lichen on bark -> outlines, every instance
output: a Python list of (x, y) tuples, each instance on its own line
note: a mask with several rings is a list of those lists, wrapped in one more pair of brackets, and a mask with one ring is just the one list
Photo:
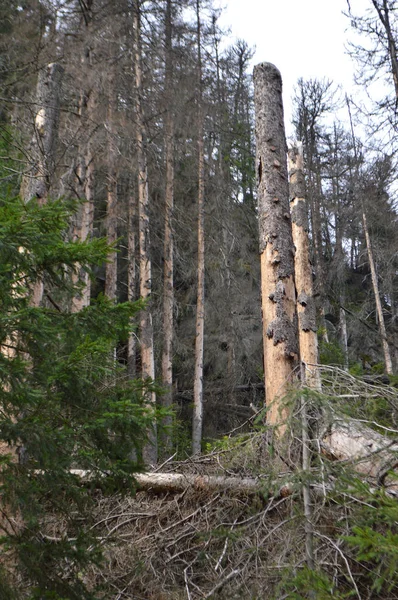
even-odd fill
[(308, 232), (309, 228), (308, 218), (308, 214), (306, 205), (305, 201), (300, 200), (292, 207), (291, 214), (292, 222), (299, 226), (303, 228), (305, 232)]
[(306, 331), (316, 331), (316, 309), (314, 299), (303, 291), (298, 295), (297, 302), (302, 306), (304, 310), (299, 312), (299, 326), (301, 330)]

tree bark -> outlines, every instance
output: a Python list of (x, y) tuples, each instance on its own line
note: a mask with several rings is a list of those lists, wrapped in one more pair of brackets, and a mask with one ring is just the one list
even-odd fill
[(372, 282), (375, 300), (381, 338), (385, 363), (385, 367), (386, 373), (390, 375), (393, 374), (393, 369), (390, 350), (387, 337), (383, 312), (381, 303), (376, 270), (373, 254), (371, 241), (368, 228), (365, 210), (363, 209), (362, 219), (363, 223), (364, 232), (367, 248), (368, 257), (371, 273)]
[[(90, 42), (92, 17), (91, 13), (92, 3), (90, 3), (90, 10), (85, 14), (86, 32), (87, 42), (84, 48), (82, 60), (83, 77), (87, 80), (81, 93), (79, 108), (80, 127), (85, 139), (80, 143), (76, 174), (78, 199), (83, 202), (74, 220), (72, 231), (72, 239), (82, 241), (89, 239), (93, 229), (94, 213), (94, 159), (95, 153), (94, 149), (96, 128), (97, 91), (92, 81), (93, 77), (93, 71), (91, 61), (91, 51)], [(73, 285), (81, 284), (81, 288), (78, 294), (72, 298), (71, 307), (71, 312), (78, 312), (90, 304), (91, 288), (91, 281), (89, 275), (77, 265), (77, 270), (72, 276)]]
[[(58, 135), (60, 108), (60, 97), (64, 70), (62, 66), (56, 63), (51, 63), (39, 73), (36, 96), (36, 101), (38, 109), (35, 116), (34, 133), (30, 147), (30, 165), (28, 171), (23, 177), (21, 187), (21, 196), (26, 203), (35, 197), (41, 205), (46, 203), (49, 195), (56, 164), (56, 150)], [(41, 305), (44, 289), (43, 281), (39, 279), (34, 284), (31, 293), (31, 305), (37, 307)]]
[[(137, 284), (136, 277), (136, 216), (137, 210), (136, 203), (136, 199), (131, 191), (129, 198), (128, 211), (128, 256), (127, 289), (128, 301), (132, 302), (137, 300), (136, 289)], [(130, 378), (134, 378), (136, 374), (136, 337), (135, 332), (131, 329), (128, 339), (128, 346), (127, 350), (128, 358), (128, 372)]]
[[(136, 2), (134, 13), (135, 49), (136, 119), (136, 136), (138, 171), (138, 207), (139, 229), (139, 246), (140, 296), (147, 304), (141, 312), (140, 325), (141, 362), (142, 369), (141, 374), (143, 379), (155, 380), (155, 372), (152, 316), (150, 308), (150, 302), (152, 290), (152, 275), (149, 234), (150, 230), (149, 223), (149, 196), (147, 162), (144, 144), (144, 120), (141, 100), (142, 88), (141, 43), (140, 22), (140, 3)], [(155, 422), (149, 436), (150, 443), (144, 448), (144, 459), (146, 463), (155, 464), (157, 460), (157, 444), (156, 427)], [(156, 404), (156, 392), (150, 392), (148, 402), (154, 408)]]
[(201, 47), (201, 26), (199, 0), (196, 1), (198, 60), (198, 89), (197, 93), (198, 111), (198, 252), (197, 275), (197, 296), (196, 319), (195, 358), (194, 383), (194, 406), (192, 428), (192, 451), (194, 455), (200, 453), (201, 447), (203, 420), (203, 366), (204, 352), (205, 286), (205, 250), (204, 227), (204, 202), (205, 198), (204, 175), (204, 141), (202, 95), (202, 70)]
[(38, 109), (35, 116), (34, 133), (30, 147), (30, 163), (28, 171), (24, 174), (21, 186), (21, 195), (24, 201), (28, 202), (33, 198), (37, 198), (40, 204), (46, 203), (50, 189), (55, 169), (60, 109), (60, 96), (64, 70), (62, 66), (56, 63), (52, 63), (39, 72), (36, 96), (36, 102)]
[[(165, 22), (165, 98), (167, 107), (165, 129), (166, 179), (164, 227), (163, 286), (163, 341), (162, 364), (162, 383), (165, 390), (162, 399), (163, 404), (166, 408), (170, 408), (172, 404), (172, 386), (173, 382), (172, 371), (173, 319), (174, 303), (174, 284), (173, 280), (174, 268), (173, 252), (174, 254), (173, 226), (174, 188), (174, 127), (173, 94), (172, 90), (173, 78), (172, 33), (172, 7), (171, 0), (167, 0)], [(172, 421), (171, 417), (167, 417), (164, 424), (167, 428), (164, 434), (164, 440), (165, 450), (169, 450), (171, 446), (171, 429)]]
[(293, 378), (298, 359), (297, 320), (294, 274), (294, 252), (289, 205), (289, 195), (286, 156), (286, 144), (283, 115), (281, 75), (274, 65), (266, 62), (256, 66), (254, 71), (256, 129), (257, 148), (256, 163), (258, 182), (259, 221), (260, 237), (262, 310), (263, 317), (264, 362), (267, 410), (267, 420), (270, 425), (278, 426), (280, 436), (285, 432), (289, 412), (282, 400)]
[(309, 387), (320, 390), (320, 379), (319, 374), (315, 366), (318, 362), (318, 344), (316, 328), (316, 310), (313, 292), (312, 271), (310, 259), (308, 232), (308, 211), (305, 196), (305, 187), (303, 167), (303, 153), (301, 144), (292, 147), (288, 153), (290, 181), (290, 203), (292, 222), (292, 233), (295, 250), (294, 262), (295, 268), (295, 279), (297, 295), (297, 306), (299, 333), (300, 360), (304, 368), (305, 384)]
[(113, 67), (110, 66), (111, 71), (108, 79), (108, 100), (107, 123), (108, 145), (108, 163), (107, 186), (107, 203), (106, 228), (107, 242), (115, 248), (109, 253), (105, 268), (105, 294), (111, 300), (116, 301), (117, 295), (117, 254), (115, 246), (117, 239), (117, 212), (118, 208), (117, 193), (116, 148), (116, 134), (115, 127), (116, 111), (115, 92), (114, 87), (115, 83), (114, 78)]

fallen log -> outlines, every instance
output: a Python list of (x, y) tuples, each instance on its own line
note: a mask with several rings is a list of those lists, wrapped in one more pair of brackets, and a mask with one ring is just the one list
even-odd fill
[[(144, 491), (165, 492), (171, 492), (175, 493), (182, 492), (190, 488), (199, 490), (218, 491), (230, 491), (236, 494), (256, 494), (261, 490), (262, 484), (261, 478), (240, 477), (234, 476), (205, 475), (176, 473), (160, 473), (148, 472), (135, 474), (134, 477), (138, 484), (140, 490)], [(76, 469), (70, 471), (83, 479), (89, 479), (91, 475), (91, 471)]]
[(397, 470), (398, 466), (398, 443), (396, 439), (390, 438), (376, 431), (358, 420), (341, 418), (335, 416), (332, 422), (321, 436), (321, 446), (323, 453), (333, 460), (347, 462), (358, 473), (364, 476), (380, 486), (385, 486), (390, 492), (398, 492), (398, 483), (396, 479), (389, 478), (389, 474)]

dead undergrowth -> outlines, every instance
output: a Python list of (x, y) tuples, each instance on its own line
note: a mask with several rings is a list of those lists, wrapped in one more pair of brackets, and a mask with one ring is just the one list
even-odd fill
[[(169, 460), (157, 470), (166, 472), (247, 477), (260, 477), (260, 493), (248, 495), (226, 491), (210, 491), (204, 487), (188, 488), (182, 492), (138, 491), (135, 497), (116, 496), (106, 499), (97, 491), (93, 528), (104, 549), (104, 562), (81, 575), (98, 597), (108, 600), (196, 600), (210, 598), (226, 599), (347, 598), (392, 600), (398, 597), (398, 588), (394, 579), (375, 588), (372, 583), (382, 576), (383, 565), (360, 557), (355, 545), (347, 543), (347, 537), (364, 517), (360, 511), (367, 510), (371, 519), (388, 502), (397, 503), (396, 499), (385, 499), (367, 488), (363, 481), (356, 480), (349, 465), (334, 464), (317, 452), (317, 439), (313, 442), (311, 472), (304, 472), (300, 464), (299, 435), (292, 427), (289, 447), (282, 458), (268, 439), (264, 429), (226, 438), (209, 453), (198, 458), (175, 462)], [(340, 402), (345, 410), (350, 400), (355, 417), (370, 423), (380, 416), (384, 430), (389, 417), (393, 426), (397, 407), (397, 389), (357, 379), (335, 369), (325, 368), (323, 402), (332, 405), (334, 411)], [(311, 530), (314, 570), (307, 570), (308, 558), (308, 529), (304, 515), (302, 489), (309, 485), (311, 504)], [(395, 518), (389, 523), (380, 516), (380, 534), (398, 535)], [(47, 522), (47, 533), (52, 536), (60, 535), (60, 527)], [(398, 433), (391, 427), (387, 429), (390, 435)], [(397, 510), (391, 503), (389, 511)], [(398, 537), (390, 542), (397, 544)]]

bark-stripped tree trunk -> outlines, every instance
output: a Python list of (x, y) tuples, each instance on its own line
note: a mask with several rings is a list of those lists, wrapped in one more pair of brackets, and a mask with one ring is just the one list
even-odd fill
[[(376, 269), (367, 221), (365, 205), (362, 197), (360, 202), (362, 213), (362, 221), (367, 250), (368, 257), (371, 274), (373, 290), (374, 294), (379, 327), (385, 363), (385, 370), (387, 374), (393, 374), (393, 369), (391, 355), (387, 337), (383, 312), (381, 302)], [(359, 174), (359, 162), (357, 154), (355, 137), (349, 99), (346, 95), (346, 100), (349, 116), (356, 166), (356, 175), (355, 179), (358, 180)]]
[[(36, 97), (36, 101), (38, 109), (35, 118), (33, 138), (29, 150), (31, 163), (28, 170), (24, 175), (21, 186), (21, 196), (26, 203), (35, 197), (41, 205), (47, 202), (55, 169), (56, 159), (56, 149), (58, 134), (60, 107), (60, 95), (64, 70), (62, 66), (56, 63), (51, 63), (39, 73)], [(31, 305), (38, 307), (41, 303), (44, 289), (42, 280), (37, 280), (34, 285), (31, 294)]]
[[(107, 198), (106, 232), (108, 244), (115, 246), (117, 239), (117, 183), (116, 160), (116, 140), (115, 121), (116, 117), (115, 86), (113, 66), (109, 66), (111, 70), (108, 81), (108, 109), (107, 114), (108, 154)], [(105, 273), (105, 293), (108, 298), (115, 301), (117, 296), (117, 256), (116, 247), (109, 253)]]
[(367, 223), (366, 213), (362, 204), (363, 212), (362, 219), (369, 263), (371, 272), (372, 283), (374, 294), (379, 325), (380, 335), (382, 340), (382, 344), (385, 363), (385, 369), (388, 374), (393, 374), (393, 369), (391, 355), (389, 345), (387, 340), (387, 336), (383, 312), (380, 297), (377, 274), (373, 254), (372, 246)]
[[(127, 287), (128, 299), (131, 303), (137, 299), (136, 290), (137, 283), (136, 278), (136, 213), (137, 215), (136, 199), (131, 190), (129, 199), (128, 210), (128, 272), (127, 274), (128, 280)], [(130, 378), (134, 378), (136, 374), (136, 336), (134, 331), (130, 331), (127, 350), (128, 356), (128, 372)]]
[(297, 307), (299, 331), (300, 360), (304, 368), (306, 386), (316, 389), (320, 389), (320, 380), (318, 371), (315, 366), (318, 362), (318, 345), (316, 329), (316, 309), (313, 294), (312, 269), (310, 259), (308, 232), (308, 214), (305, 196), (305, 185), (303, 167), (303, 153), (301, 144), (292, 147), (289, 151), (290, 199), (293, 243), (295, 247), (295, 255), (294, 259), (295, 269), (295, 279), (297, 295)]
[(205, 193), (204, 180), (204, 137), (202, 97), (202, 70), (200, 4), (198, 0), (196, 4), (198, 59), (198, 88), (197, 92), (198, 112), (198, 252), (197, 275), (197, 296), (196, 319), (195, 358), (194, 383), (194, 406), (192, 428), (192, 451), (194, 455), (200, 453), (201, 447), (203, 420), (203, 369), (204, 351), (205, 287), (205, 263), (204, 216), (204, 197)]
[[(152, 288), (149, 231), (149, 196), (147, 162), (144, 144), (144, 122), (142, 105), (141, 101), (142, 87), (141, 43), (140, 24), (140, 1), (136, 1), (134, 13), (135, 47), (135, 67), (136, 99), (135, 103), (136, 113), (136, 133), (138, 176), (138, 207), (139, 229), (139, 249), (140, 297), (148, 303), (141, 312), (140, 323), (140, 334), (142, 375), (143, 379), (155, 379), (155, 372), (152, 317), (150, 303)], [(150, 442), (144, 449), (144, 459), (146, 463), (156, 464), (157, 460), (157, 450), (156, 427), (154, 422), (153, 429), (150, 433)], [(151, 391), (149, 402), (154, 408), (156, 404), (156, 394)]]
[(60, 97), (63, 74), (64, 70), (62, 66), (56, 63), (51, 63), (40, 72), (37, 85), (36, 102), (38, 109), (35, 116), (34, 133), (30, 148), (30, 165), (28, 171), (24, 174), (21, 187), (21, 195), (26, 203), (33, 198), (37, 198), (40, 204), (44, 204), (47, 200), (55, 168), (55, 160), (60, 110)]
[[(82, 91), (79, 106), (80, 129), (84, 138), (79, 148), (76, 173), (77, 185), (77, 198), (83, 202), (74, 220), (72, 228), (72, 239), (83, 241), (89, 238), (93, 230), (94, 212), (94, 169), (96, 117), (97, 93), (93, 81), (91, 38), (93, 0), (89, 0), (82, 8), (85, 26), (86, 43), (83, 51), (82, 64), (83, 77), (87, 80)], [(72, 275), (72, 280), (74, 285), (80, 282), (81, 286), (80, 292), (72, 298), (71, 307), (71, 312), (78, 312), (90, 304), (91, 288), (91, 279), (86, 271), (77, 268), (77, 272)]]
[[(172, 32), (172, 9), (171, 0), (167, 0), (165, 20), (165, 99), (167, 108), (165, 130), (166, 178), (165, 201), (163, 285), (163, 340), (162, 363), (162, 383), (165, 390), (162, 400), (165, 407), (170, 408), (172, 404), (172, 354), (173, 332), (174, 289), (173, 276), (174, 271), (173, 252), (173, 226), (172, 222), (174, 201), (174, 126), (173, 95), (172, 91), (173, 81)], [(165, 451), (171, 447), (171, 433), (170, 428), (173, 422), (169, 416), (164, 423), (168, 429), (164, 435)]]
[(264, 361), (267, 413), (267, 420), (270, 425), (279, 426), (279, 435), (284, 433), (289, 415), (288, 409), (283, 403), (283, 398), (293, 377), (293, 372), (297, 365), (298, 353), (296, 301), (294, 274), (294, 249), (292, 236), (286, 154), (286, 143), (283, 116), (282, 91), (282, 81), (280, 73), (275, 66), (269, 63), (261, 63), (255, 67), (254, 72), (257, 153), (256, 162), (258, 180), (259, 232), (261, 260), (261, 284), (263, 323)]

